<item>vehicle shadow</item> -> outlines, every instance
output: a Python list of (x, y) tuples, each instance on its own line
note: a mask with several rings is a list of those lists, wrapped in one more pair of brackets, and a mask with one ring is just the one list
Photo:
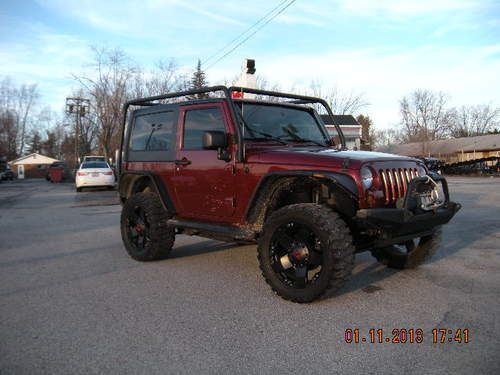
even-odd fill
[(182, 258), (187, 257), (211, 253), (224, 251), (240, 246), (235, 243), (220, 242), (212, 240), (207, 240), (199, 242), (183, 245), (178, 247), (174, 247), (168, 257), (168, 259)]

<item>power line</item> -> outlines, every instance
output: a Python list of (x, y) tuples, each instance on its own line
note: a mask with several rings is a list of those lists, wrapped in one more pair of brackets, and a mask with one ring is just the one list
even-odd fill
[(288, 1), (289, 0), (282, 0), (278, 5), (268, 12), (253, 24), (224, 46), (206, 59), (202, 62), (202, 66), (206, 64), (220, 53), (229, 47), (235, 42), (260, 23), (275, 11)]
[(226, 53), (215, 61), (215, 62), (206, 67), (205, 70), (209, 69), (215, 65), (220, 61), (231, 53), (244, 43), (254, 35), (260, 30), (268, 24), (275, 18), (282, 13), (296, 1), (297, 0), (291, 0), (288, 4), (270, 18), (253, 32)]

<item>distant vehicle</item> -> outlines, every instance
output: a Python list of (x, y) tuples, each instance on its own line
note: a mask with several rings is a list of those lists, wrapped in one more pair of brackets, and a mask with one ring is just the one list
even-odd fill
[(115, 184), (115, 177), (113, 171), (107, 162), (99, 161), (86, 161), (82, 163), (77, 171), (75, 178), (76, 191), (81, 192), (83, 187), (103, 187), (114, 188)]
[(1, 174), (0, 178), (2, 179), (0, 180), (9, 180), (11, 181), (18, 177), (17, 176), (15, 172), (9, 167), (7, 167), (7, 169), (2, 172), (0, 172)]
[(428, 170), (437, 173), (441, 174), (441, 171), (444, 165), (444, 162), (436, 158), (430, 157), (421, 157), (423, 158), (418, 158), (423, 161)]

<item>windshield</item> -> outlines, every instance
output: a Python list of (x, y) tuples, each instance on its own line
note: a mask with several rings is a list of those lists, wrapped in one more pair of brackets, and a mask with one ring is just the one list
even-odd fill
[(109, 166), (104, 162), (86, 162), (81, 165), (81, 169), (98, 168), (109, 168)]
[(245, 123), (244, 135), (244, 139), (250, 140), (261, 139), (268, 139), (287, 142), (310, 142), (324, 146), (328, 145), (328, 140), (314, 116), (307, 110), (298, 109), (279, 105), (257, 104), (241, 102), (239, 103)]

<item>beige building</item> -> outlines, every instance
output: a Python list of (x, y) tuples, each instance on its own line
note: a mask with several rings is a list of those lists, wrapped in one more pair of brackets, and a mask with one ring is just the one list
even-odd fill
[(27, 178), (45, 178), (47, 171), (48, 167), (54, 162), (59, 161), (53, 158), (36, 153), (35, 153), (18, 158), (10, 162), (9, 163), (13, 171), (15, 171), (20, 179)]
[(404, 144), (397, 144), (378, 148), (377, 151), (387, 152), (401, 155), (417, 157), (434, 157), (449, 163), (453, 163), (484, 158), (491, 157), (500, 157), (500, 133), (473, 137), (456, 138), (426, 142), (419, 142)]

